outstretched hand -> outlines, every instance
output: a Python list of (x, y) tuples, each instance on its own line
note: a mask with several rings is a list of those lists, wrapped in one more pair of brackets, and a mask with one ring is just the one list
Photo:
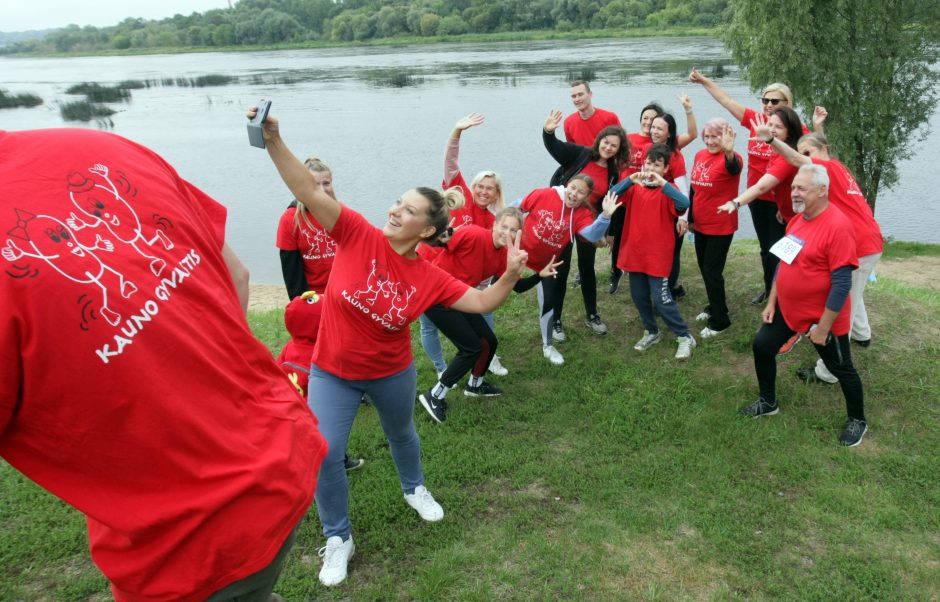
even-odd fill
[(522, 231), (517, 231), (513, 240), (509, 241), (509, 234), (504, 235), (507, 248), (507, 264), (506, 273), (518, 279), (525, 268), (528, 257), (528, 253), (521, 249), (521, 241)]
[[(266, 119), (262, 124), (262, 133), (264, 141), (269, 141), (279, 136), (279, 121), (269, 113)], [(247, 119), (252, 120), (257, 113), (258, 107), (254, 106), (249, 108), (246, 114)]]
[(454, 128), (460, 130), (464, 130), (483, 124), (485, 120), (485, 116), (475, 113), (471, 113), (456, 122)]
[(762, 113), (757, 113), (754, 119), (751, 119), (750, 123), (755, 135), (748, 140), (766, 143), (767, 139), (771, 137), (772, 133), (767, 121), (767, 117)]
[(825, 107), (821, 106), (817, 106), (814, 108), (814, 112), (812, 120), (814, 127), (814, 129), (818, 129), (826, 120), (828, 116), (828, 113)]
[(614, 191), (608, 191), (602, 202), (602, 214), (609, 219), (612, 215), (623, 204), (619, 201), (619, 197)]
[(725, 124), (721, 132), (721, 147), (724, 152), (731, 153), (734, 151), (734, 144), (736, 137), (735, 131), (730, 124)]
[(557, 262), (554, 261), (556, 255), (553, 255), (547, 265), (538, 273), (541, 278), (546, 278), (550, 277), (555, 278), (557, 275), (557, 267), (564, 263), (561, 259)]
[(707, 78), (703, 75), (694, 67), (693, 67), (688, 79), (690, 82), (700, 84), (704, 84)]
[(734, 213), (739, 209), (734, 205), (733, 201), (729, 201), (718, 207), (717, 212), (718, 214), (725, 213)]
[(545, 132), (550, 133), (554, 133), (555, 131), (561, 123), (562, 119), (562, 112), (555, 110), (551, 110), (544, 123), (543, 128)]

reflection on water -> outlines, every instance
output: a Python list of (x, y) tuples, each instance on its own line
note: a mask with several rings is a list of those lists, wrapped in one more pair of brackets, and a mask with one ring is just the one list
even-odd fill
[[(539, 131), (550, 109), (571, 110), (567, 82), (585, 76), (592, 81), (595, 105), (617, 112), (628, 131), (636, 131), (642, 106), (656, 100), (679, 116), (680, 129), (685, 128), (677, 93), (690, 94), (699, 123), (727, 113), (699, 87), (685, 81), (692, 66), (718, 78), (722, 86), (736, 99), (756, 109), (757, 97), (742, 83), (722, 44), (707, 38), (662, 38), (627, 40), (557, 41), (273, 51), (269, 52), (35, 59), (0, 58), (0, 87), (12, 93), (34, 92), (46, 101), (41, 107), (0, 111), (0, 127), (7, 129), (74, 126), (63, 122), (58, 108), (73, 99), (64, 90), (83, 81), (109, 85), (131, 80), (152, 84), (132, 90), (130, 102), (113, 104), (113, 131), (152, 147), (168, 159), (181, 174), (229, 207), (229, 241), (249, 266), (255, 281), (277, 283), (281, 280), (274, 243), (277, 218), (291, 198), (264, 153), (247, 145), (243, 112), (261, 98), (273, 98), (272, 114), (282, 120), (285, 138), (299, 156), (317, 155), (333, 167), (337, 194), (378, 225), (391, 201), (410, 186), (440, 184), (444, 143), (456, 119), (472, 111), (486, 114), (487, 123), (464, 134), (459, 164), (469, 176), (484, 168), (500, 171), (510, 200), (546, 185), (555, 165), (542, 147)], [(918, 154), (901, 166), (902, 180), (895, 190), (882, 192), (876, 212), (886, 234), (901, 239), (940, 242), (940, 203), (923, 174), (932, 173), (940, 137), (935, 127)], [(684, 152), (688, 168), (701, 143), (697, 140)], [(740, 236), (753, 236), (749, 220), (742, 215)], [(747, 137), (738, 129), (737, 149), (744, 154)], [(218, 85), (182, 85), (178, 82), (198, 82)]]

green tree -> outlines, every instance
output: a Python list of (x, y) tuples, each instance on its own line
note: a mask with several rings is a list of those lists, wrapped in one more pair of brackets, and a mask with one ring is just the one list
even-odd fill
[(813, 105), (825, 105), (830, 115), (825, 127), (832, 149), (854, 174), (873, 209), (880, 189), (893, 185), (898, 179), (897, 162), (910, 155), (927, 133), (927, 121), (937, 105), (937, 86), (940, 76), (932, 67), (937, 61), (937, 45), (940, 40), (940, 3), (919, 0), (766, 0), (762, 2), (731, 0), (732, 22), (724, 36), (736, 61), (742, 66), (751, 85), (757, 88), (774, 81), (788, 82), (804, 115), (812, 115)]

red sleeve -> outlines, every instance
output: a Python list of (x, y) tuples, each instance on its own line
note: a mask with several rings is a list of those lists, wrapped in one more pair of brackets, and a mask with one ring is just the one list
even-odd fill
[(208, 228), (214, 238), (214, 242), (217, 249), (221, 249), (225, 242), (225, 227), (227, 212), (226, 208), (194, 185), (184, 180), (180, 180), (183, 184), (182, 189), (188, 196), (192, 200), (199, 206), (208, 221)]
[(775, 154), (769, 163), (766, 174), (774, 176), (781, 182), (783, 182), (795, 175), (798, 170), (798, 168), (792, 165), (781, 155)]
[(429, 266), (428, 276), (434, 280), (433, 289), (438, 292), (435, 302), (442, 304), (446, 307), (450, 307), (462, 297), (470, 287), (466, 284), (458, 280), (436, 266)]
[(286, 251), (299, 250), (297, 243), (295, 215), (297, 210), (290, 206), (282, 215), (279, 220), (276, 239), (276, 248)]
[[(845, 266), (851, 266), (853, 270), (859, 267), (855, 240), (854, 236), (846, 235), (847, 232), (851, 232), (851, 225), (846, 217), (839, 211), (839, 220), (833, 220), (836, 224), (831, 233), (831, 240), (827, 255), (829, 269), (830, 273), (835, 270)], [(828, 210), (835, 208), (831, 204)]]
[(442, 186), (445, 190), (456, 186), (461, 188), (461, 190), (465, 197), (466, 205), (473, 202), (472, 192), (469, 187), (461, 172), (458, 171), (455, 177), (450, 182), (444, 181)]
[(522, 201), (520, 205), (520, 209), (525, 213), (528, 213), (532, 211), (537, 195), (541, 189), (537, 189), (530, 192)]
[(362, 231), (363, 228), (372, 228), (373, 226), (367, 222), (363, 216), (355, 211), (341, 204), (341, 211), (337, 220), (329, 234), (335, 240), (338, 245), (348, 244), (350, 241), (355, 239), (357, 233)]
[(752, 109), (746, 107), (740, 123), (743, 127), (747, 128), (753, 135), (753, 129), (751, 126), (751, 121), (755, 119), (757, 113)]

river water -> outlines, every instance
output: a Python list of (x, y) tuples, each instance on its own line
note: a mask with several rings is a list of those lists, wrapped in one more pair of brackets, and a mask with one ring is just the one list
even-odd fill
[[(210, 87), (159, 85), (133, 91), (129, 103), (113, 105), (112, 131), (145, 144), (163, 155), (186, 178), (229, 207), (228, 241), (252, 271), (253, 282), (276, 284), (282, 282), (274, 242), (278, 216), (291, 198), (264, 151), (248, 146), (243, 112), (262, 98), (273, 99), (272, 114), (281, 119), (284, 138), (298, 156), (317, 155), (333, 168), (337, 196), (376, 224), (383, 223), (385, 210), (404, 190), (419, 185), (440, 185), (444, 145), (455, 120), (471, 111), (486, 115), (486, 123), (463, 134), (459, 165), (468, 177), (484, 168), (501, 172), (508, 200), (518, 198), (535, 188), (545, 186), (555, 166), (539, 139), (542, 121), (551, 108), (571, 112), (567, 82), (583, 75), (592, 81), (595, 105), (616, 112), (629, 132), (638, 129), (639, 111), (651, 100), (659, 101), (684, 122), (676, 94), (690, 94), (699, 122), (728, 114), (699, 87), (685, 81), (692, 66), (721, 77), (717, 81), (735, 98), (756, 109), (760, 102), (741, 80), (722, 43), (708, 38), (646, 38), (642, 39), (473, 44), (110, 57), (18, 59), (0, 58), (0, 87), (12, 93), (32, 92), (46, 101), (37, 108), (0, 110), (0, 130), (72, 126), (103, 127), (99, 124), (63, 123), (59, 104), (75, 100), (64, 89), (83, 81), (113, 84), (127, 79), (148, 80), (222, 74), (237, 78), (233, 84)], [(885, 235), (896, 239), (940, 243), (940, 202), (934, 165), (940, 158), (940, 115), (932, 116), (933, 128), (920, 153), (900, 165), (901, 183), (879, 196), (876, 214)], [(688, 168), (702, 142), (696, 140), (685, 152)], [(743, 218), (738, 236), (753, 237), (749, 219)], [(745, 156), (745, 137), (739, 129), (738, 150)]]

